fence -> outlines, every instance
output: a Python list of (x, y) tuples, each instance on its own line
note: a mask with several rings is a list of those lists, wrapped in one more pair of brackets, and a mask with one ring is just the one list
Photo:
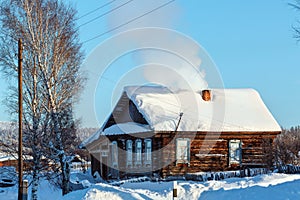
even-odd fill
[(277, 170), (278, 173), (295, 174), (300, 173), (300, 166), (287, 165), (285, 166), (279, 166)]
[(168, 177), (167, 180), (176, 180), (176, 179), (196, 181), (204, 181), (217, 180), (221, 180), (229, 178), (238, 177), (249, 177), (264, 174), (270, 173), (269, 172), (267, 169), (263, 168), (246, 168), (248, 169), (234, 171), (214, 172), (204, 172), (192, 174), (186, 174), (185, 176), (181, 177)]

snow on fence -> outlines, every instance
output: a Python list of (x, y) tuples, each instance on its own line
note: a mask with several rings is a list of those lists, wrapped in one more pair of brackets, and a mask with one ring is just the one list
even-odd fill
[(277, 170), (278, 173), (293, 174), (295, 174), (300, 173), (300, 166), (287, 165), (285, 166), (279, 166)]
[[(215, 172), (202, 172), (190, 174), (187, 174), (183, 176), (170, 176), (164, 179), (152, 177), (146, 177), (148, 176), (143, 177), (131, 178), (124, 180), (116, 181), (112, 181), (108, 183), (115, 186), (119, 186), (127, 182), (139, 182), (152, 181), (156, 182), (161, 181), (173, 181), (180, 180), (199, 181), (201, 182), (215, 180), (220, 180), (237, 177), (239, 178), (246, 177), (251, 177), (259, 175), (266, 174), (272, 172), (265, 168), (245, 168), (247, 169), (233, 171)], [(276, 170), (273, 172), (291, 174), (300, 173), (300, 166), (296, 166), (288, 165), (286, 166), (281, 166)]]
[(258, 175), (270, 173), (268, 172), (270, 171), (264, 168), (248, 168), (244, 170), (231, 171), (217, 172), (202, 172), (191, 174), (187, 174), (184, 176), (170, 176), (164, 179), (157, 178), (153, 177), (151, 178), (146, 176), (144, 177), (133, 178), (119, 181), (113, 181), (108, 184), (110, 184), (115, 186), (119, 186), (127, 182), (136, 182), (155, 181), (153, 182), (162, 181), (172, 181), (181, 180), (198, 181), (202, 182), (206, 181), (215, 180), (221, 180), (236, 177), (250, 177)]
[(204, 172), (189, 174), (184, 175), (186, 176), (178, 177), (174, 177), (176, 176), (169, 177), (166, 179), (167, 181), (176, 180), (183, 180), (200, 181), (221, 180), (229, 178), (238, 177), (247, 177), (259, 175), (264, 174), (270, 173), (269, 172), (267, 169), (263, 168), (246, 168), (248, 169), (234, 171), (214, 172)]
[(147, 176), (143, 177), (133, 178), (130, 179), (118, 181), (113, 181), (108, 184), (115, 186), (119, 186), (123, 184), (128, 182), (131, 183), (136, 182), (140, 182), (151, 181), (150, 177), (146, 177)]

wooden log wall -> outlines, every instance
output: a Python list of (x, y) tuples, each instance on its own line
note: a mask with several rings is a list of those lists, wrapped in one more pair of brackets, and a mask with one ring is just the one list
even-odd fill
[[(183, 176), (188, 173), (206, 172), (215, 171), (223, 171), (234, 170), (251, 167), (265, 167), (264, 154), (264, 145), (266, 140), (272, 142), (278, 133), (276, 132), (261, 133), (257, 132), (238, 132), (240, 133), (232, 132), (233, 133), (212, 134), (209, 136), (204, 132), (195, 134), (186, 132), (181, 134), (176, 133), (161, 133), (156, 135), (156, 138), (161, 138), (162, 142), (162, 146), (168, 146), (164, 151), (161, 157), (161, 162), (169, 164), (160, 171), (162, 177), (173, 176)], [(176, 163), (176, 138), (188, 138), (191, 140), (190, 151), (190, 163), (188, 164)], [(241, 164), (229, 164), (229, 140), (241, 140), (242, 144), (242, 160)]]
[[(142, 175), (142, 176), (149, 175), (156, 173), (162, 177), (173, 176), (183, 176), (187, 174), (201, 172), (208, 172), (221, 171), (236, 170), (249, 167), (260, 167), (264, 166), (264, 145), (266, 140), (271, 142), (279, 132), (230, 132), (219, 134), (218, 133), (194, 132), (155, 132), (157, 133), (149, 132), (130, 135), (116, 135), (108, 136), (110, 142), (117, 141), (118, 147), (118, 158), (119, 178), (123, 178)], [(142, 140), (142, 156), (145, 151), (145, 145), (144, 140), (150, 138), (152, 141), (152, 165), (148, 166), (142, 165), (138, 167), (134, 165), (135, 156), (135, 142), (138, 138)], [(190, 163), (176, 163), (176, 138), (190, 138)], [(242, 164), (230, 165), (229, 160), (229, 140), (241, 140), (242, 144)], [(133, 166), (127, 167), (126, 140), (132, 140), (133, 144)], [(97, 163), (99, 159), (92, 159), (93, 171), (98, 170), (100, 171), (101, 166)], [(100, 156), (100, 151), (99, 154), (95, 154), (94, 156)], [(99, 145), (94, 145), (95, 147), (100, 148)], [(110, 168), (107, 173), (109, 173)]]

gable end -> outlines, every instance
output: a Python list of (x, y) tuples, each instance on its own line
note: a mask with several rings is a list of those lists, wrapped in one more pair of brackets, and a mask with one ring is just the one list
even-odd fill
[(126, 93), (123, 93), (121, 97), (115, 107), (112, 113), (104, 126), (103, 130), (112, 126), (112, 125), (124, 123), (133, 122), (145, 125), (149, 125), (148, 123), (143, 116), (139, 111), (134, 103), (127, 97)]

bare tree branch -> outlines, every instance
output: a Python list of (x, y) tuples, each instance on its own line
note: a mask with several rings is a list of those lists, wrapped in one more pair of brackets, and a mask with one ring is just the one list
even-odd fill
[[(69, 179), (68, 157), (74, 148), (69, 139), (74, 141), (74, 137), (76, 130), (75, 121), (72, 113), (73, 103), (76, 101), (77, 95), (83, 87), (84, 78), (80, 75), (80, 68), (83, 58), (78, 36), (78, 31), (75, 27), (76, 11), (71, 7), (58, 0), (5, 0), (0, 7), (0, 20), (1, 24), (0, 41), (0, 66), (8, 79), (16, 80), (17, 64), (17, 58), (15, 54), (17, 48), (16, 41), (17, 38), (22, 38), (25, 44), (23, 54), (23, 60), (24, 72), (23, 76), (24, 100), (24, 118), (26, 133), (24, 144), (26, 144), (30, 150), (33, 157), (33, 199), (37, 199), (37, 183), (39, 172), (42, 168), (41, 160), (42, 156), (59, 163), (62, 180), (61, 181), (64, 195), (69, 191), (68, 185)], [(12, 113), (16, 113), (17, 97), (15, 87), (11, 87), (9, 95), (7, 99), (7, 104)]]

